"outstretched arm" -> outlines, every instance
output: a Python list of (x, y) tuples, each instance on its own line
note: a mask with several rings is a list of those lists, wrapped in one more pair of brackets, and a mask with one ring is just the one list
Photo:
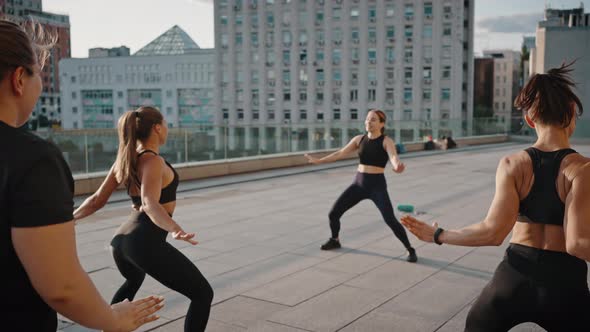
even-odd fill
[(405, 165), (404, 163), (400, 161), (396, 148), (395, 143), (391, 138), (387, 137), (386, 136), (383, 143), (384, 147), (388, 154), (393, 167), (393, 171), (397, 173), (402, 173), (405, 169)]
[[(439, 242), (450, 244), (464, 246), (488, 246), (492, 245), (496, 246), (501, 245), (506, 237), (510, 232), (514, 225), (518, 216), (519, 198), (514, 178), (512, 174), (513, 165), (507, 156), (501, 160), (496, 173), (496, 192), (486, 218), (482, 222), (475, 224), (456, 230), (444, 230), (439, 237)], [(401, 217), (401, 222), (414, 234), (420, 239), (427, 242), (433, 242), (433, 235), (438, 226), (437, 222), (431, 226), (408, 215)]]
[(590, 262), (590, 204), (588, 204), (588, 197), (590, 197), (590, 164), (582, 168), (580, 173), (572, 180), (572, 187), (566, 198), (565, 206), (566, 210), (564, 224), (564, 228), (566, 243), (566, 249), (569, 254)]
[(333, 162), (345, 157), (358, 149), (358, 146), (363, 135), (357, 135), (343, 148), (329, 155), (322, 158), (315, 158), (308, 154), (305, 154), (305, 157), (308, 159), (309, 163), (316, 164), (320, 164)]
[(100, 187), (96, 192), (85, 200), (74, 212), (74, 220), (76, 221), (91, 215), (103, 207), (107, 202), (109, 198), (119, 185), (116, 179), (114, 171), (114, 164), (110, 170)]

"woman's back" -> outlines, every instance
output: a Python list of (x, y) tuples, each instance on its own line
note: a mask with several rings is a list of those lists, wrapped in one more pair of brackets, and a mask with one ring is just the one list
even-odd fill
[[(561, 161), (553, 184), (551, 179), (545, 178), (535, 179), (533, 162), (530, 155), (524, 150), (507, 157), (514, 166), (511, 167), (520, 203), (526, 200), (529, 206), (539, 209), (556, 208), (560, 203), (565, 205), (565, 218), (569, 212), (567, 201), (577, 194), (571, 190), (573, 182), (581, 173), (587, 173), (590, 177), (590, 159), (576, 153), (567, 154)], [(563, 220), (552, 220), (548, 223), (530, 219), (522, 214), (513, 229), (513, 234), (510, 242), (547, 250), (566, 252), (566, 246)], [(537, 195), (534, 199), (532, 193), (536, 181), (542, 181), (554, 187), (557, 193), (555, 202), (543, 200)], [(547, 151), (537, 150), (543, 153), (554, 154), (558, 151)]]

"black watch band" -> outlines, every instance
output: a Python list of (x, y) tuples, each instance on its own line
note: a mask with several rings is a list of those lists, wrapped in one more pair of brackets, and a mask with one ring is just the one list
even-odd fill
[(444, 231), (444, 229), (439, 227), (439, 229), (438, 227), (434, 233), (433, 237), (434, 243), (439, 244), (437, 245), (442, 245), (442, 241), (441, 243), (439, 239), (440, 234)]

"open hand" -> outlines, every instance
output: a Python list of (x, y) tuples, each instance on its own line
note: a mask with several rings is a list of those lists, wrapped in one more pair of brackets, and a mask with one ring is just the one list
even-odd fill
[(153, 314), (164, 306), (163, 302), (164, 298), (162, 297), (149, 296), (148, 297), (130, 302), (127, 299), (119, 303), (113, 304), (111, 307), (114, 311), (118, 327), (117, 331), (125, 332), (128, 331), (132, 331), (145, 324), (156, 320), (160, 317)]
[(181, 230), (177, 231), (172, 233), (172, 237), (177, 240), (180, 240), (188, 242), (193, 245), (199, 244), (198, 243), (198, 241), (192, 239), (197, 235), (194, 233), (186, 233), (185, 231)]
[(434, 233), (438, 227), (438, 223), (434, 222), (431, 226), (426, 223), (415, 218), (409, 215), (405, 215), (401, 217), (401, 223), (412, 233), (419, 239), (426, 242), (434, 242)]

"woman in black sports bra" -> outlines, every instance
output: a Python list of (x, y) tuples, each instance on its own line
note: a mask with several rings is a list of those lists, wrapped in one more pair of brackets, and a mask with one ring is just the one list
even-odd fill
[(500, 161), (496, 176), (496, 193), (487, 216), (482, 222), (457, 230), (444, 230), (436, 224), (430, 226), (410, 216), (402, 216), (402, 223), (422, 241), (467, 246), (479, 246), (500, 245), (512, 230), (513, 235), (503, 261), (499, 264), (491, 281), (483, 290), (468, 314), (465, 331), (471, 332), (488, 331), (506, 331), (523, 322), (534, 322), (549, 331), (586, 331), (590, 329), (590, 294), (587, 283), (587, 263), (590, 258), (590, 160), (570, 148), (569, 138), (575, 129), (576, 118), (584, 112), (580, 100), (572, 91), (574, 84), (569, 75), (572, 64), (549, 70), (547, 74), (537, 74), (532, 77), (515, 101), (515, 106), (525, 112), (524, 117), (528, 125), (536, 130), (538, 139), (532, 147), (505, 157)]
[(407, 261), (416, 263), (417, 259), (415, 250), (410, 243), (404, 228), (395, 217), (393, 207), (387, 191), (387, 186), (384, 173), (388, 160), (392, 163), (394, 172), (402, 173), (406, 166), (399, 160), (393, 140), (384, 134), (386, 116), (381, 110), (370, 109), (364, 122), (368, 134), (355, 136), (345, 147), (340, 150), (320, 159), (305, 155), (311, 164), (327, 163), (336, 161), (357, 150), (360, 161), (354, 181), (340, 196), (334, 204), (329, 214), (330, 226), (332, 235), (328, 241), (321, 246), (322, 251), (341, 248), (339, 237), (341, 215), (364, 199), (371, 199), (377, 206), (387, 224), (408, 251)]
[(81, 219), (93, 213), (105, 205), (112, 192), (121, 184), (125, 185), (135, 207), (127, 222), (120, 226), (111, 242), (113, 256), (118, 269), (126, 280), (113, 297), (113, 304), (126, 299), (133, 300), (145, 277), (146, 273), (166, 286), (188, 297), (191, 301), (185, 321), (184, 331), (204, 331), (207, 325), (213, 294), (211, 286), (195, 265), (179, 251), (165, 240), (169, 232), (174, 239), (188, 242), (193, 245), (197, 244), (194, 233), (186, 233), (172, 218), (175, 207), (176, 191), (179, 181), (178, 175), (174, 168), (158, 154), (159, 146), (165, 144), (167, 136), (167, 125), (160, 112), (152, 107), (140, 107), (137, 111), (128, 112), (120, 118), (118, 126), (119, 136), (119, 149), (115, 163), (98, 191), (87, 199), (74, 213), (75, 219)]

